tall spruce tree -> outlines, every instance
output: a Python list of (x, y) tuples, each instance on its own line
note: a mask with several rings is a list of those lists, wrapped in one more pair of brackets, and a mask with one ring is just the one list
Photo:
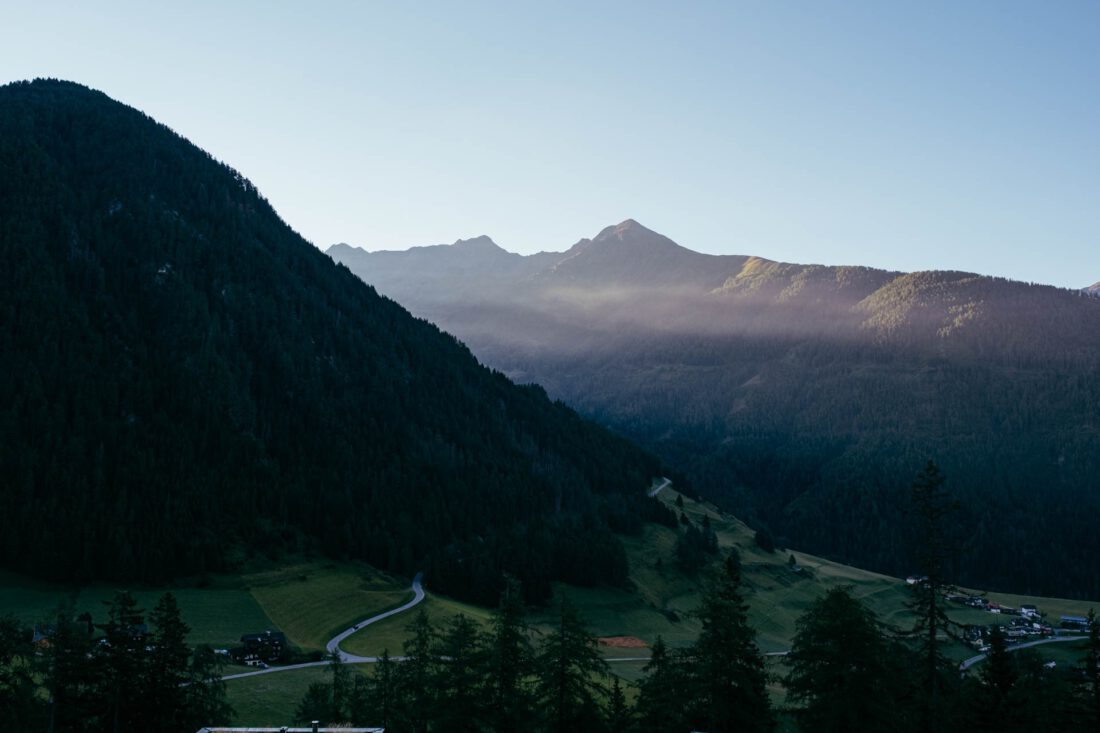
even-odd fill
[(331, 696), (330, 711), (325, 718), (334, 723), (344, 723), (349, 722), (350, 714), (349, 710), (353, 684), (352, 679), (352, 673), (344, 663), (339, 653), (333, 652), (328, 657), (329, 664)]
[(630, 708), (620, 681), (618, 677), (613, 675), (611, 685), (608, 692), (608, 698), (606, 724), (609, 733), (628, 733), (634, 730), (634, 711)]
[(299, 724), (308, 725), (314, 720), (326, 725), (336, 721), (331, 721), (332, 705), (332, 686), (326, 682), (316, 681), (311, 683), (296, 709), (295, 720)]
[(636, 705), (636, 709), (639, 726), (644, 730), (675, 730), (685, 728), (686, 723), (684, 715), (686, 696), (683, 669), (671, 653), (663, 639), (659, 635), (652, 648), (650, 659), (643, 668), (644, 676), (639, 685), (639, 694)]
[(945, 520), (959, 509), (958, 503), (945, 488), (945, 478), (935, 463), (930, 459), (911, 486), (911, 506), (915, 532), (917, 564), (923, 579), (913, 586), (913, 596), (907, 605), (917, 618), (909, 634), (916, 640), (922, 667), (920, 728), (927, 733), (939, 732), (944, 724), (946, 704), (943, 698), (948, 693), (953, 674), (942, 650), (941, 634), (956, 639), (959, 626), (947, 616), (943, 598), (956, 589), (946, 579), (947, 569), (957, 550), (949, 537)]
[(186, 718), (189, 722), (186, 730), (193, 731), (206, 726), (227, 724), (232, 721), (234, 710), (228, 702), (225, 682), (222, 678), (226, 661), (224, 656), (218, 654), (208, 645), (200, 645), (192, 651), (189, 672), (190, 683), (186, 686)]
[(399, 687), (402, 692), (398, 709), (401, 729), (417, 733), (426, 733), (435, 712), (435, 658), (433, 652), (435, 633), (425, 609), (422, 605), (406, 628), (408, 636), (403, 646), (405, 659), (398, 668)]
[(589, 631), (577, 608), (562, 594), (558, 601), (558, 612), (555, 626), (542, 643), (537, 659), (538, 678), (537, 692), (540, 703), (547, 716), (549, 730), (559, 733), (575, 730), (591, 730), (599, 726), (600, 700), (607, 694), (603, 681), (611, 674), (608, 665), (599, 652), (597, 638)]
[(974, 696), (972, 703), (975, 709), (975, 721), (977, 729), (983, 731), (993, 731), (1005, 725), (1015, 705), (1015, 694), (1019, 675), (1014, 662), (1009, 653), (1003, 628), (995, 624), (990, 631), (989, 648), (985, 661), (979, 669), (980, 693)]
[(767, 679), (763, 658), (755, 642), (755, 634), (748, 622), (748, 607), (741, 594), (741, 574), (732, 559), (727, 559), (722, 569), (707, 585), (697, 614), (702, 622), (702, 630), (698, 639), (687, 655), (687, 698), (683, 701), (688, 707), (690, 719), (697, 729), (717, 733), (763, 733), (773, 730), (775, 723), (766, 687)]
[(438, 715), (434, 729), (440, 733), (477, 733), (485, 729), (483, 696), (488, 683), (484, 676), (487, 659), (485, 647), (476, 625), (463, 613), (452, 618), (438, 639), (435, 652), (437, 667), (435, 687), (438, 705)]
[(2, 617), (0, 621), (0, 720), (4, 720), (6, 725), (14, 730), (45, 729), (45, 707), (38, 692), (36, 655), (31, 641), (32, 633), (13, 617)]
[(190, 629), (182, 620), (178, 604), (173, 594), (165, 593), (159, 600), (150, 615), (151, 626), (145, 678), (143, 688), (152, 710), (164, 721), (164, 729), (189, 733), (193, 730), (187, 708), (188, 702), (186, 683), (190, 681), (190, 653), (186, 640)]
[(1088, 728), (1093, 733), (1100, 733), (1100, 620), (1097, 616), (1094, 609), (1090, 609), (1088, 615), (1088, 639), (1086, 653), (1082, 661), (1083, 671), (1081, 688)]
[(47, 730), (51, 733), (61, 733), (89, 728), (98, 714), (96, 696), (97, 690), (96, 677), (98, 665), (88, 663), (94, 652), (94, 630), (90, 617), (85, 614), (77, 617), (70, 601), (66, 601), (56, 612), (46, 645), (44, 679), (49, 710)]
[(105, 633), (102, 643), (97, 645), (93, 665), (96, 672), (96, 695), (99, 711), (95, 727), (102, 731), (117, 733), (141, 728), (149, 722), (149, 707), (143, 689), (147, 679), (148, 663), (145, 652), (147, 641), (147, 630), (143, 613), (130, 593), (122, 591), (116, 593), (108, 604), (108, 621), (99, 627)]
[(529, 729), (533, 706), (528, 679), (534, 672), (533, 654), (526, 622), (522, 591), (519, 582), (508, 577), (498, 607), (494, 612), (488, 642), (488, 708), (486, 712), (490, 728), (498, 733), (516, 733)]
[(388, 728), (396, 722), (395, 710), (400, 706), (400, 693), (397, 667), (387, 647), (363, 684), (356, 684), (352, 707), (353, 722), (358, 725), (367, 725)]
[(849, 587), (838, 587), (829, 590), (815, 601), (797, 621), (797, 630), (790, 653), (785, 659), (791, 670), (784, 679), (789, 701), (801, 706), (797, 714), (805, 730), (826, 733), (840, 733), (857, 730), (871, 733), (897, 730), (896, 694), (888, 661), (888, 642), (875, 615), (853, 596)]

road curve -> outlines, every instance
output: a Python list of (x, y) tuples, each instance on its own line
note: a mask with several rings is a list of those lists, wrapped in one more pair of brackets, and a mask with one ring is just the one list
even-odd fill
[(414, 594), (413, 599), (401, 606), (366, 619), (350, 627), (331, 639), (326, 645), (326, 651), (331, 655), (336, 654), (344, 663), (356, 663), (377, 661), (376, 657), (365, 657), (349, 654), (341, 650), (339, 645), (347, 638), (367, 626), (413, 608), (424, 600), (425, 594), (422, 584), (423, 572), (418, 572), (413, 579), (411, 587)]
[(664, 489), (671, 484), (671, 480), (667, 478), (662, 477), (662, 483), (648, 491), (647, 494), (648, 497), (654, 497), (658, 494)]
[[(1068, 642), (1074, 641), (1087, 640), (1088, 636), (1063, 636), (1043, 639), (1010, 646), (1007, 647), (1007, 651), (1011, 652), (1017, 650), (1051, 643)], [(964, 660), (959, 666), (960, 671), (964, 671), (987, 658), (987, 654), (983, 653)]]
[[(349, 654), (341, 650), (339, 646), (346, 638), (369, 625), (411, 609), (424, 600), (425, 596), (422, 583), (423, 572), (418, 572), (412, 582), (411, 589), (414, 594), (413, 599), (401, 606), (365, 619), (340, 633), (327, 642), (326, 649), (329, 655), (337, 654), (342, 662), (351, 663), (374, 663), (379, 661), (379, 657), (367, 657)], [(328, 660), (273, 667), (223, 676), (221, 680), (229, 680), (287, 671), (330, 665)], [(395, 661), (402, 661), (405, 657), (390, 657)]]

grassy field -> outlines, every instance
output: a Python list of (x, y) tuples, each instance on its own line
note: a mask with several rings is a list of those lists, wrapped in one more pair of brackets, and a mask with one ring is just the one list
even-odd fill
[(45, 584), (13, 574), (2, 574), (0, 578), (0, 615), (12, 615), (27, 623), (47, 621), (62, 602), (69, 601), (80, 612), (89, 611), (97, 623), (106, 621), (106, 604), (118, 589), (130, 590), (142, 608), (150, 611), (164, 591), (171, 591), (179, 602), (183, 619), (192, 629), (188, 639), (191, 644), (210, 644), (218, 648), (236, 644), (243, 633), (273, 628), (272, 622), (252, 595), (245, 589), (238, 587), (214, 587), (210, 588), (172, 587), (152, 589), (98, 585), (83, 587), (75, 587)]
[[(293, 724), (295, 711), (311, 683), (331, 681), (331, 675), (326, 667), (317, 667), (226, 681), (227, 697), (236, 714), (232, 723), (236, 726), (280, 726)], [(355, 674), (366, 671), (366, 666), (348, 665)]]
[[(797, 619), (820, 594), (833, 587), (847, 585), (884, 623), (900, 628), (910, 627), (914, 619), (905, 606), (911, 592), (902, 580), (837, 563), (796, 551), (765, 552), (755, 544), (753, 530), (735, 518), (718, 512), (713, 506), (683, 498), (685, 514), (695, 523), (707, 516), (718, 537), (723, 553), (736, 546), (741, 557), (750, 610), (750, 620), (758, 633), (758, 643), (764, 652), (787, 650), (793, 638)], [(631, 577), (638, 599), (631, 609), (624, 598), (618, 605), (599, 600), (587, 591), (570, 591), (600, 634), (613, 630), (618, 612), (636, 622), (634, 635), (651, 643), (659, 632), (673, 646), (691, 641), (698, 627), (685, 612), (697, 606), (700, 588), (698, 582), (681, 574), (673, 562), (676, 533), (665, 527), (649, 526), (642, 537), (625, 539), (631, 566)], [(990, 600), (1017, 607), (1031, 602), (1056, 622), (1060, 615), (1083, 615), (1096, 603), (998, 593), (989, 593)], [(1007, 621), (1005, 617), (960, 606), (951, 606), (950, 615), (961, 624), (990, 624)], [(672, 506), (678, 496), (675, 491), (665, 489), (658, 498)], [(803, 571), (795, 573), (787, 566), (791, 553)], [(952, 650), (960, 659), (973, 653), (961, 645)], [(672, 611), (682, 620), (670, 623), (659, 611)]]
[[(408, 580), (398, 579), (360, 564), (299, 563), (213, 578), (207, 587), (173, 587), (186, 621), (192, 628), (190, 642), (229, 646), (243, 633), (271, 628), (281, 630), (303, 651), (320, 651), (330, 637), (353, 623), (409, 600)], [(713, 506), (683, 498), (685, 514), (695, 523), (706, 516), (718, 536), (723, 555), (735, 546), (740, 554), (752, 621), (762, 652), (784, 651), (789, 648), (799, 616), (827, 589), (845, 584), (886, 623), (904, 629), (914, 620), (904, 606), (911, 593), (903, 581), (794, 551), (801, 573), (788, 568), (789, 551), (766, 553), (755, 544), (753, 531), (734, 517), (721, 514)], [(554, 592), (569, 595), (598, 637), (633, 636), (650, 645), (661, 635), (671, 646), (686, 646), (696, 638), (700, 625), (691, 612), (698, 606), (702, 577), (686, 577), (675, 565), (676, 530), (649, 525), (640, 536), (622, 538), (632, 567), (627, 588), (579, 588), (558, 584)], [(289, 723), (309, 684), (327, 677), (322, 667), (228, 681), (229, 702), (237, 709), (237, 725), (283, 725)], [(62, 599), (71, 598), (78, 610), (90, 610), (99, 622), (115, 586), (71, 587), (38, 582), (13, 574), (0, 574), (0, 615), (12, 614), (27, 622), (46, 619)], [(367, 627), (344, 642), (343, 650), (360, 655), (400, 654), (414, 610)], [(491, 611), (429, 593), (422, 606), (437, 629), (460, 612), (487, 628)], [(1032, 602), (1056, 622), (1060, 615), (1084, 615), (1093, 603), (992, 593), (990, 599), (1013, 607)], [(1069, 643), (1040, 646), (1034, 650), (1044, 659), (1068, 665), (1080, 658), (1081, 645)], [(988, 624), (1006, 621), (1004, 617), (958, 606), (950, 614), (961, 623)], [(529, 621), (541, 634), (553, 627), (554, 605), (530, 612)], [(639, 680), (644, 662), (614, 663), (613, 672), (628, 682)], [(130, 588), (144, 607), (150, 609), (164, 589)], [(647, 656), (648, 649), (602, 648), (606, 656)], [(781, 658), (768, 658), (769, 672), (784, 673)], [(950, 651), (959, 660), (975, 653), (960, 644)], [(678, 495), (667, 488), (659, 498), (672, 506)], [(783, 689), (775, 684), (772, 694), (781, 704)], [(361, 673), (370, 666), (355, 667)]]
[(323, 651), (327, 641), (339, 632), (365, 618), (403, 603), (413, 596), (408, 584), (366, 567), (346, 565), (318, 567), (314, 565), (299, 565), (248, 577), (251, 594), (276, 627), (283, 631), (291, 641), (304, 651)]
[(206, 587), (166, 587), (154, 589), (111, 585), (69, 586), (44, 583), (9, 573), (0, 574), (0, 615), (13, 615), (28, 624), (47, 620), (60, 603), (68, 599), (78, 611), (90, 611), (96, 623), (106, 620), (106, 604), (116, 590), (129, 590), (145, 610), (150, 610), (165, 591), (172, 591), (179, 603), (183, 619), (191, 628), (189, 643), (226, 647), (238, 644), (241, 634), (272, 629), (280, 630), (303, 651), (323, 651), (326, 640), (352, 623), (411, 598), (407, 583), (359, 564), (296, 563), (237, 575), (214, 576)]
[(387, 648), (392, 656), (401, 656), (404, 641), (407, 637), (406, 628), (420, 610), (426, 611), (434, 627), (438, 630), (443, 629), (449, 620), (460, 613), (465, 615), (484, 629), (488, 626), (491, 611), (429, 593), (421, 604), (407, 612), (390, 617), (367, 627), (348, 638), (341, 647), (345, 652), (363, 656), (380, 656)]

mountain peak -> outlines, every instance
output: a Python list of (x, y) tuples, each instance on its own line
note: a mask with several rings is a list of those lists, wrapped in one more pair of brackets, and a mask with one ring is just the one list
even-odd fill
[(637, 240), (645, 238), (660, 237), (663, 239), (659, 234), (645, 227), (633, 219), (626, 219), (618, 224), (605, 227), (592, 241), (603, 241), (612, 239), (616, 239), (621, 241), (628, 240)]
[(1091, 293), (1100, 294), (1100, 280), (1098, 282), (1088, 287), (1084, 288), (1085, 292)]
[(505, 251), (501, 247), (494, 242), (488, 235), (480, 235), (469, 239), (460, 239), (455, 241), (452, 246), (459, 249), (478, 251)]

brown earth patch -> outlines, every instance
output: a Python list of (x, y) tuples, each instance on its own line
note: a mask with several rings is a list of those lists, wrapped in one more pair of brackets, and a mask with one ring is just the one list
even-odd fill
[(646, 648), (647, 644), (639, 638), (631, 636), (615, 636), (613, 637), (602, 637), (598, 638), (598, 645), (615, 648)]

